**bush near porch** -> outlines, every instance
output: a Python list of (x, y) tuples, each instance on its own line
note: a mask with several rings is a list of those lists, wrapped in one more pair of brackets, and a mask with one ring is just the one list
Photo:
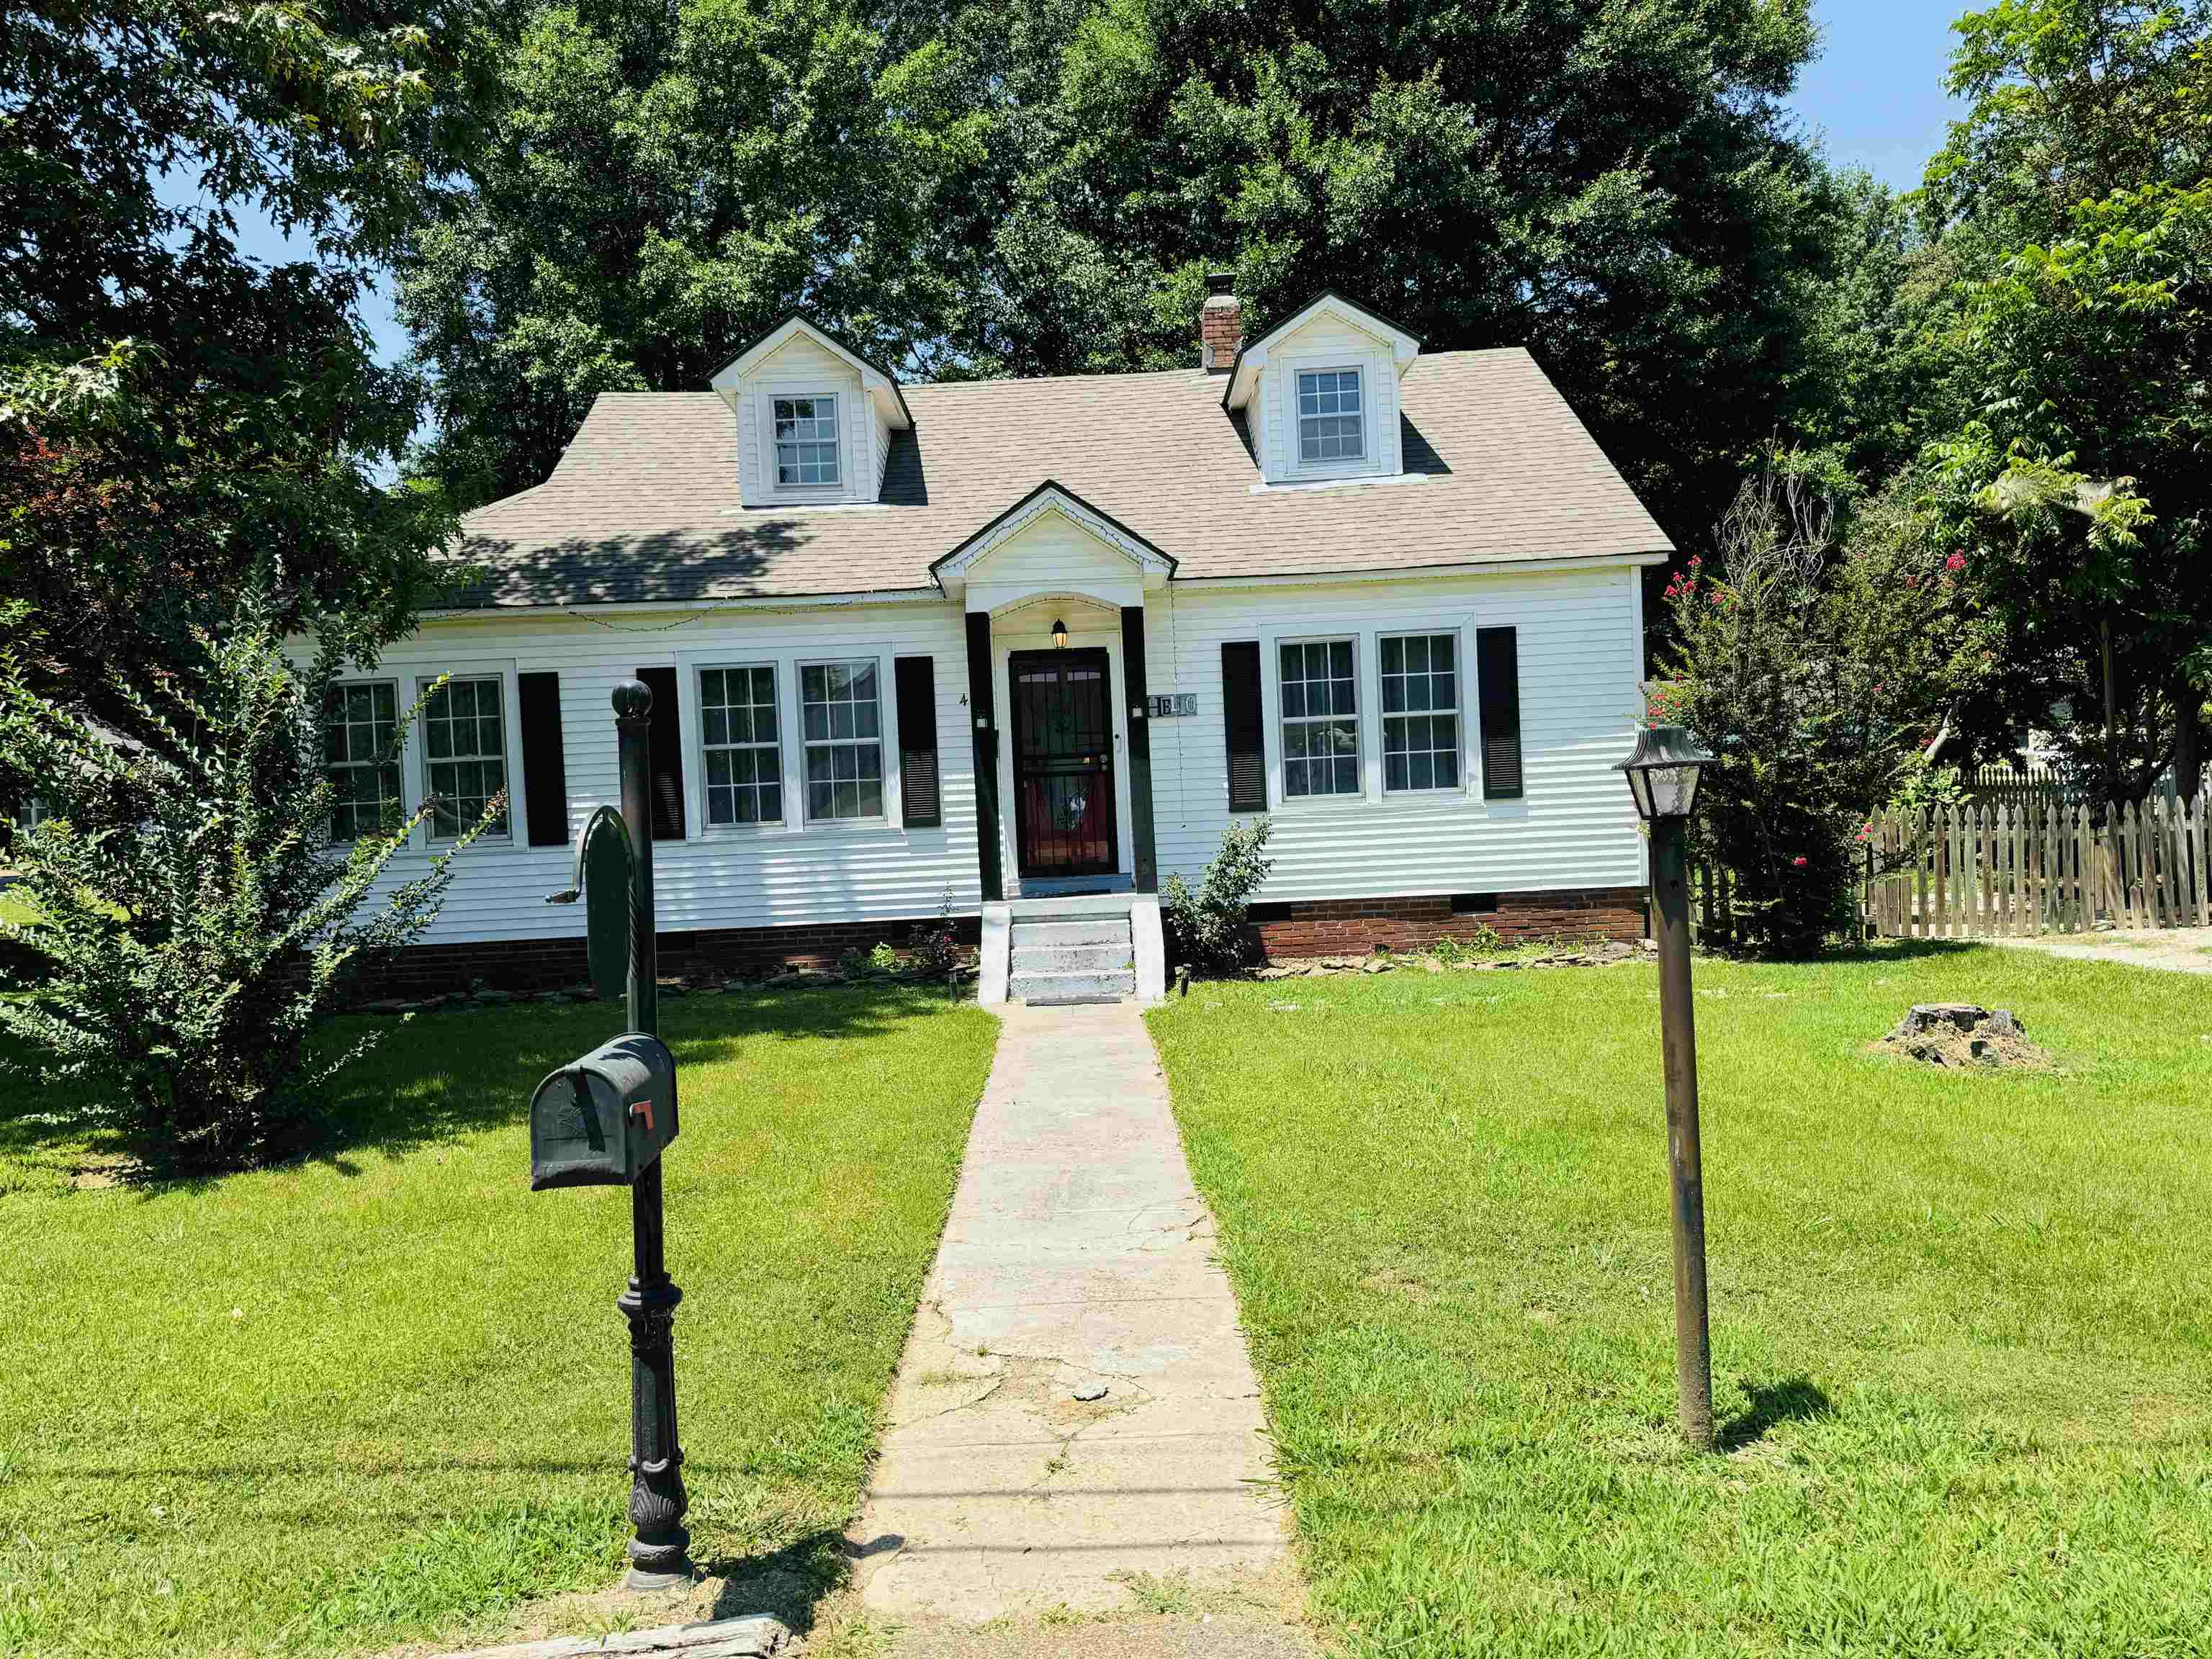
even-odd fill
[[(622, 1561), (629, 1426), (628, 1336), (613, 1304), (629, 1267), (629, 1194), (620, 1188), (529, 1193), (525, 1106), (540, 1078), (617, 1029), (611, 1007), (531, 1007), (434, 1015), (416, 1021), (344, 1077), (331, 1146), (313, 1161), (211, 1181), (101, 1187), (98, 1150), (54, 1142), (27, 1099), (0, 1127), (0, 1654), (194, 1655), (362, 1650), (410, 1638), (497, 1633), (523, 1600), (614, 1583)], [(662, 1027), (682, 1066), (684, 1127), (666, 1170), (670, 1268), (686, 1294), (677, 1323), (678, 1374), (696, 1559), (720, 1571), (781, 1550), (802, 1581), (838, 1571), (836, 1536), (853, 1509), (879, 1408), (936, 1242), (994, 1042), (995, 1021), (942, 994), (891, 988), (691, 998), (663, 1005)]]
[[(1816, 964), (1697, 966), (1719, 1455), (1689, 1455), (1674, 1435), (1672, 1299), (1656, 974), (1649, 966), (1204, 985), (1151, 1016), (1197, 1181), (1217, 1211), (1319, 1607), (1348, 1655), (2197, 1655), (2212, 1621), (2212, 1280), (2205, 1274), (2204, 1172), (2212, 1167), (2212, 999), (2203, 979), (1969, 946), (1894, 947)], [(1955, 998), (2013, 1007), (2063, 1067), (2057, 1074), (1959, 1075), (1911, 1067), (1866, 1052), (1911, 1002)]]

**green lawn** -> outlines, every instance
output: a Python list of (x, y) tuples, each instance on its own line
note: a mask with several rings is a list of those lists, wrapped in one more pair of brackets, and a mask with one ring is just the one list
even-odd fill
[[(1697, 965), (1717, 1397), (1726, 1452), (1692, 1457), (1674, 1439), (1670, 1277), (1655, 973), (1649, 968), (1339, 978), (1199, 988), (1152, 1017), (1197, 1180), (1218, 1212), (1321, 1611), (1351, 1655), (2198, 1656), (2212, 1638), (2212, 982), (1990, 948), (1934, 948), (1810, 966)], [(2059, 1074), (1958, 1075), (1914, 1069), (1864, 1051), (1912, 1001), (1960, 998), (2012, 1006), (2063, 1063)]]
[[(538, 1079), (617, 1028), (609, 1008), (538, 1006), (425, 1017), (393, 1034), (349, 1079), (340, 1146), (311, 1163), (210, 1182), (143, 1189), (71, 1186), (72, 1148), (44, 1141), (35, 1120), (0, 1123), (0, 1653), (43, 1656), (345, 1650), (461, 1630), (495, 1631), (523, 1599), (613, 1583), (621, 1562), (629, 1413), (627, 1334), (612, 1303), (629, 1269), (629, 1194), (617, 1188), (529, 1194), (524, 1107)], [(716, 1571), (781, 1550), (800, 1569), (830, 1574), (873, 1439), (876, 1418), (940, 1228), (995, 1035), (988, 1014), (908, 990), (880, 989), (692, 999), (665, 1005), (662, 1026), (683, 1066), (683, 1135), (667, 1156), (668, 1261), (686, 1294), (676, 1331), (695, 1557)]]

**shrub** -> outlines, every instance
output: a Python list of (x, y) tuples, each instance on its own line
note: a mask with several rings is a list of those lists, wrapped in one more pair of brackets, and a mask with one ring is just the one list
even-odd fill
[(909, 954), (915, 974), (926, 978), (942, 979), (949, 977), (958, 965), (962, 954), (951, 916), (954, 902), (953, 889), (948, 884), (942, 895), (938, 919), (917, 930)]
[(1938, 554), (1898, 498), (1875, 502), (1840, 545), (1830, 502), (1796, 478), (1772, 468), (1747, 483), (1719, 530), (1712, 565), (1696, 556), (1673, 574), (1665, 593), (1675, 639), (1669, 682), (1652, 693), (1650, 719), (1686, 726), (1718, 760), (1706, 769), (1692, 830), (1694, 856), (1728, 870), (1733, 889), (1724, 935), (1753, 951), (1808, 954), (1851, 926), (1856, 884), (1864, 872), (1860, 827), (1886, 805), (1932, 799), (1956, 789), (1956, 775), (1936, 768), (1929, 750), (1984, 653), (1975, 624), (1960, 609)]
[(1258, 956), (1257, 942), (1249, 926), (1247, 911), (1250, 898), (1264, 882), (1273, 863), (1263, 855), (1272, 830), (1268, 818), (1261, 817), (1231, 823), (1194, 894), (1178, 874), (1171, 874), (1162, 885), (1161, 905), (1165, 945), (1174, 961), (1201, 972), (1232, 973), (1249, 966)]
[(155, 1165), (207, 1170), (237, 1167), (265, 1158), (311, 1116), (326, 1080), (369, 1044), (366, 1037), (336, 1053), (311, 1054), (311, 1040), (350, 973), (414, 941), (434, 918), (450, 877), (449, 859), (486, 826), (490, 812), (422, 873), (398, 884), (362, 920), (372, 888), (429, 807), (343, 849), (330, 842), (336, 793), (325, 765), (326, 714), (339, 664), (329, 647), (303, 672), (285, 658), (276, 629), (252, 600), (226, 637), (195, 636), (200, 660), (187, 677), (114, 687), (148, 740), (126, 741), (49, 700), (29, 684), (19, 645), (0, 653), (0, 786), (37, 793), (52, 816), (14, 844), (22, 885), (42, 920), (35, 929), (0, 921), (0, 938), (30, 960), (12, 970), (0, 957), (0, 1029), (29, 1047), (43, 1084), (64, 1083), (68, 1110)]

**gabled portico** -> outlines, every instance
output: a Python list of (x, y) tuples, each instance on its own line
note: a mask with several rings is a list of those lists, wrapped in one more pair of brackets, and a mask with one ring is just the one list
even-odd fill
[[(965, 608), (979, 802), (979, 860), (985, 901), (985, 998), (1005, 992), (1011, 909), (994, 915), (999, 906), (1083, 894), (1131, 894), (1132, 947), (1138, 969), (1159, 961), (1152, 777), (1146, 705), (1145, 596), (1165, 586), (1176, 566), (1172, 556), (1055, 482), (1048, 479), (932, 567), (940, 588)], [(1139, 995), (1158, 996), (1158, 968), (1138, 975)]]

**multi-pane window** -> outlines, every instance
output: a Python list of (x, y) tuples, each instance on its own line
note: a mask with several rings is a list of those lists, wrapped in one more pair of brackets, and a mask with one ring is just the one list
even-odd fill
[(1300, 372), (1297, 376), (1299, 453), (1301, 464), (1323, 464), (1359, 459), (1364, 455), (1364, 423), (1360, 373), (1354, 369)]
[[(456, 838), (477, 823), (490, 802), (507, 787), (507, 772), (504, 741), (502, 677), (490, 676), (452, 678), (431, 695), (424, 711), (426, 793), (431, 797), (430, 834), (433, 840)], [(507, 834), (507, 815), (503, 805), (485, 833), (496, 836)]]
[(836, 398), (833, 395), (778, 397), (772, 398), (777, 482), (780, 486), (834, 486), (840, 482)]
[(811, 822), (878, 817), (884, 813), (878, 674), (875, 661), (862, 660), (803, 665), (800, 668), (807, 817)]
[(711, 825), (779, 823), (784, 818), (775, 669), (768, 665), (702, 671), (699, 680), (708, 823)]
[(1446, 634), (1385, 636), (1380, 642), (1384, 785), (1386, 792), (1455, 789), (1462, 781), (1456, 636)]
[(333, 842), (349, 842), (380, 833), (397, 822), (402, 812), (400, 778), (395, 748), (398, 717), (396, 685), (390, 681), (339, 684), (331, 688), (326, 704), (326, 763), (335, 790), (330, 837)]
[(1335, 795), (1356, 795), (1361, 793), (1353, 641), (1340, 640), (1282, 644), (1279, 648), (1279, 687), (1283, 747), (1284, 795), (1289, 799)]

